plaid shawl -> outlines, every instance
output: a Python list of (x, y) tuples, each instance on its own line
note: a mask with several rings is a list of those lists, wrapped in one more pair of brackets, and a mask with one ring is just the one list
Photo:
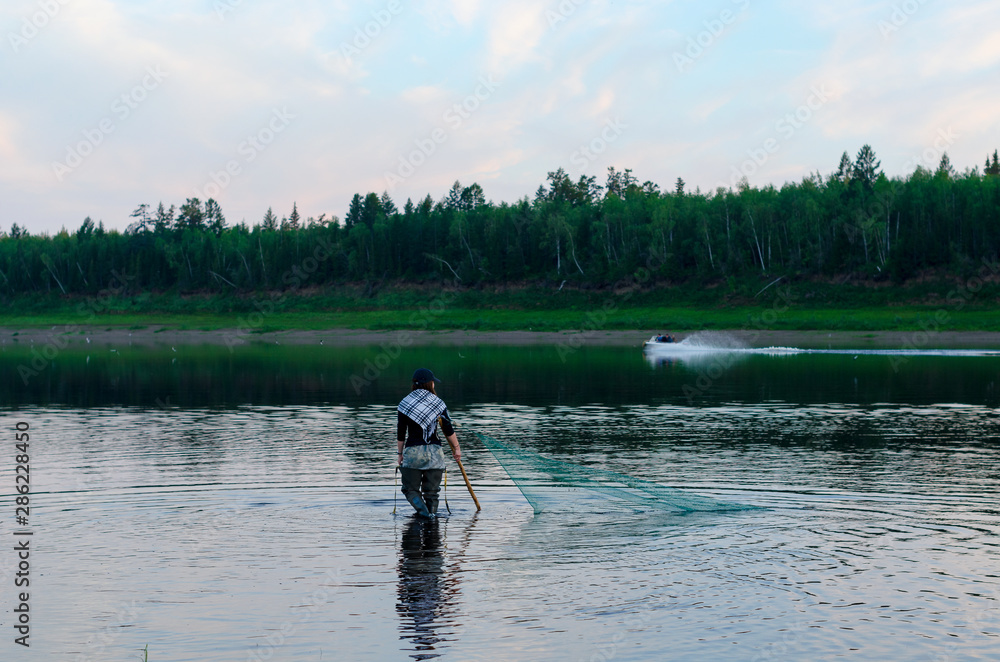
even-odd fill
[(435, 431), (438, 417), (446, 411), (446, 405), (438, 396), (425, 389), (417, 389), (408, 394), (398, 405), (398, 411), (408, 417), (419, 425), (423, 432), (423, 441), (426, 445), (428, 440)]

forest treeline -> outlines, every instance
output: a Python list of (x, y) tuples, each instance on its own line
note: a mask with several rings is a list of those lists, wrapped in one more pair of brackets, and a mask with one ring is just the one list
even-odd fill
[(269, 210), (260, 223), (229, 225), (217, 201), (191, 198), (178, 206), (139, 204), (126, 231), (107, 230), (87, 217), (76, 231), (34, 236), (16, 224), (0, 237), (0, 298), (17, 297), (37, 293), (90, 294), (125, 284), (128, 293), (155, 291), (236, 293), (374, 281), (425, 282), (443, 278), (466, 285), (554, 282), (587, 287), (604, 287), (649, 265), (654, 282), (718, 282), (753, 275), (801, 277), (840, 276), (903, 281), (928, 269), (958, 275), (971, 273), (1000, 254), (1000, 165), (996, 151), (981, 173), (977, 167), (958, 174), (944, 154), (935, 171), (921, 167), (903, 178), (887, 178), (870, 146), (864, 145), (853, 160), (846, 152), (830, 176), (815, 174), (798, 183), (754, 188), (743, 182), (734, 189), (688, 192), (681, 178), (667, 191), (651, 181), (640, 183), (629, 170), (610, 169), (601, 184), (592, 175), (573, 180), (561, 169), (549, 173), (532, 198), (495, 204), (486, 200), (481, 186), (455, 184), (443, 199), (408, 200), (399, 207), (387, 193), (355, 194), (344, 217), (301, 218), (296, 204), (282, 219)]

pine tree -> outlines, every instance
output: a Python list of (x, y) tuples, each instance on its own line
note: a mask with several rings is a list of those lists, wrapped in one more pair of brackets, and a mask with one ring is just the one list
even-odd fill
[(852, 179), (858, 180), (867, 190), (872, 190), (876, 180), (881, 173), (880, 169), (881, 163), (877, 160), (874, 152), (870, 145), (865, 144), (859, 151), (854, 164), (852, 172)]
[(622, 173), (618, 172), (613, 166), (609, 166), (605, 187), (607, 197), (608, 196), (624, 197), (624, 186), (622, 180)]
[(189, 229), (197, 231), (202, 231), (205, 227), (205, 214), (202, 208), (202, 204), (198, 198), (188, 198), (185, 203), (180, 208), (177, 219), (177, 229)]
[(362, 208), (362, 222), (372, 231), (376, 222), (382, 214), (383, 211), (379, 196), (372, 192), (367, 194), (364, 200)]
[(160, 201), (154, 219), (154, 230), (157, 234), (161, 234), (169, 230), (173, 224), (175, 212), (175, 208), (172, 204), (168, 211)]
[(537, 205), (547, 200), (548, 196), (548, 192), (544, 185), (539, 185), (539, 186), (535, 193), (534, 203)]
[(1000, 176), (1000, 160), (998, 160), (998, 151), (995, 149), (992, 159), (992, 164), (988, 155), (986, 160), (985, 175)]
[(461, 207), (465, 210), (473, 210), (485, 204), (485, 196), (483, 191), (478, 183), (475, 183), (463, 189), (461, 195)]
[(640, 189), (637, 178), (633, 176), (632, 170), (627, 168), (623, 171), (619, 172), (613, 166), (608, 168), (608, 174), (605, 188), (607, 196), (615, 195), (620, 198), (624, 199), (627, 193)]
[(428, 193), (422, 201), (418, 205), (418, 213), (424, 216), (429, 216), (433, 210), (434, 204), (433, 200)]
[(951, 164), (948, 154), (945, 152), (942, 156), (935, 174), (936, 176), (950, 178), (954, 176), (955, 172)]
[(360, 194), (355, 194), (352, 198), (349, 207), (349, 209), (345, 217), (345, 228), (350, 229), (355, 225), (361, 222), (362, 206), (362, 200)]
[(684, 180), (680, 177), (678, 177), (675, 184), (675, 194), (678, 196), (684, 196), (684, 190), (685, 184)]
[(265, 231), (275, 231), (278, 226), (278, 220), (270, 206), (262, 219), (261, 229)]
[(835, 179), (845, 183), (849, 181), (853, 169), (853, 165), (847, 152), (845, 151), (842, 155), (839, 166), (834, 176)]
[(148, 204), (143, 203), (138, 206), (130, 215), (129, 217), (139, 219), (126, 228), (126, 234), (141, 234), (147, 231), (151, 221)]
[(220, 236), (227, 226), (226, 220), (222, 212), (220, 205), (213, 199), (209, 199), (205, 204), (205, 219), (208, 229), (217, 236)]
[(459, 181), (457, 179), (453, 184), (448, 194), (443, 202), (446, 208), (456, 210), (462, 209), (461, 199), (462, 191), (462, 187)]
[[(76, 234), (78, 239), (88, 238), (92, 236), (95, 226), (90, 216), (87, 216), (78, 230)], [(11, 231), (11, 236), (15, 238), (17, 237), (14, 233), (16, 227), (16, 223)]]
[(581, 175), (576, 185), (577, 193), (577, 198), (584, 204), (594, 204), (599, 201), (604, 187), (596, 184), (596, 176), (591, 176)]
[(380, 199), (380, 203), (383, 211), (386, 216), (391, 216), (398, 213), (398, 209), (389, 195), (388, 191), (384, 190)]
[(300, 215), (297, 209), (297, 203), (293, 201), (293, 209), (290, 215), (287, 220), (286, 226), (282, 229), (294, 230), (298, 230), (300, 226)]

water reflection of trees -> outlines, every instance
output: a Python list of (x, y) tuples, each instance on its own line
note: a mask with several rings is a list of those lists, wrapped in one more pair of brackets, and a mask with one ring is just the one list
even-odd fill
[(377, 347), (263, 346), (258, 344), (228, 349), (224, 346), (139, 347), (119, 349), (70, 347), (42, 366), (28, 347), (0, 349), (0, 401), (9, 406), (42, 405), (155, 407), (160, 408), (223, 408), (248, 406), (337, 405), (360, 407), (372, 405), (396, 406), (416, 365), (430, 365), (445, 381), (444, 397), (453, 411), (477, 403), (516, 403), (523, 406), (579, 406), (597, 403), (615, 407), (653, 402), (700, 406), (736, 402), (784, 401), (802, 404), (836, 402), (925, 404), (945, 401), (997, 406), (996, 360), (924, 356), (899, 359), (884, 356), (820, 355), (801, 354), (776, 356), (729, 353), (644, 354), (632, 348), (585, 347), (562, 361), (556, 347), (413, 347), (366, 386), (356, 390), (351, 382), (381, 350)]

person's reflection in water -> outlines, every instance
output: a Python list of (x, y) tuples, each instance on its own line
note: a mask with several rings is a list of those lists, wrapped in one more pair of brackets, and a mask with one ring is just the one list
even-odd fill
[(457, 592), (457, 579), (454, 573), (445, 571), (445, 551), (442, 541), (445, 522), (433, 520), (429, 521), (414, 516), (403, 529), (398, 567), (399, 575), (397, 610), (401, 619), (401, 639), (411, 641), (413, 654), (409, 657), (419, 660), (426, 660), (442, 656), (440, 649), (446, 645), (448, 632), (445, 628), (454, 624), (449, 618), (453, 611), (452, 601)]

